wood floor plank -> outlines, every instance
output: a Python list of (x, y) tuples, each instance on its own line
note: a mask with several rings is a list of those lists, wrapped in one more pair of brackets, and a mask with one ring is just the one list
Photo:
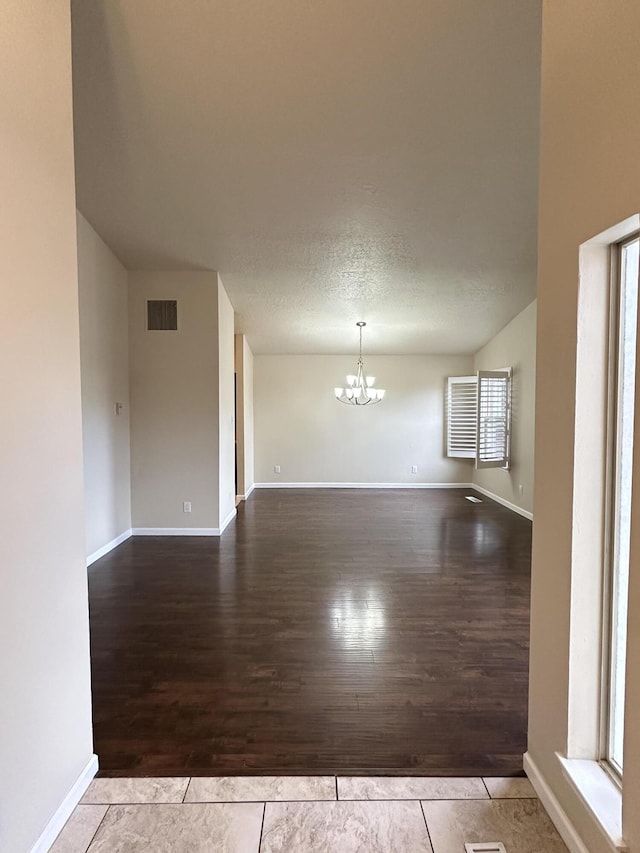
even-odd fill
[(333, 773), (345, 774), (512, 775), (520, 773), (526, 747), (531, 523), (489, 500), (473, 505), (457, 490), (262, 490), (238, 508), (238, 518), (221, 537), (133, 537), (89, 568), (95, 747), (103, 775), (179, 775)]

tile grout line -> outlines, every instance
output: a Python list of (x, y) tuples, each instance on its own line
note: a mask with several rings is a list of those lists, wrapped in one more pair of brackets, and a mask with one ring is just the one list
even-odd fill
[(424, 822), (428, 840), (431, 848), (431, 853), (435, 853), (435, 849), (432, 841), (424, 808), (423, 802), (419, 800), (420, 808)]
[(100, 828), (104, 822), (111, 806), (107, 805), (105, 812), (101, 819), (86, 848), (85, 849), (84, 853), (88, 853), (88, 852), (96, 837)]
[(339, 801), (338, 782), (338, 778), (339, 777), (335, 776), (335, 781), (336, 797), (336, 801)]
[(487, 792), (489, 799), (492, 800), (493, 798), (490, 791), (489, 790), (484, 777), (480, 776), (482, 777), (480, 777), (485, 788)]
[(193, 777), (189, 777), (188, 780), (181, 802), (183, 804), (185, 803), (187, 794), (188, 791)]
[(263, 833), (265, 817), (266, 809), (266, 801), (263, 804), (263, 812), (260, 832), (258, 848), (256, 853), (260, 853), (261, 850)]

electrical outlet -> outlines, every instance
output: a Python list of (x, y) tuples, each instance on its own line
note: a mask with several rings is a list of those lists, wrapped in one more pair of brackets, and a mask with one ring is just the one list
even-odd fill
[(191, 501), (184, 501), (183, 504), (183, 512), (186, 513), (191, 513), (192, 509), (192, 506)]
[(417, 474), (418, 472), (418, 466), (416, 465), (412, 465), (411, 468), (411, 473), (413, 474)]
[(279, 465), (275, 465), (274, 468), (274, 473), (279, 474), (281, 473), (281, 466)]

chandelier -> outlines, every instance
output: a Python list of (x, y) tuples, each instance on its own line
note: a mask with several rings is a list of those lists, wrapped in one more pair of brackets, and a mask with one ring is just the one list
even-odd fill
[(366, 323), (362, 321), (358, 321), (360, 345), (359, 350), (359, 357), (357, 363), (357, 371), (355, 375), (347, 375), (347, 388), (335, 387), (334, 392), (337, 400), (347, 404), (361, 406), (380, 402), (385, 394), (385, 389), (374, 389), (375, 377), (371, 376), (365, 376), (362, 355), (362, 330)]

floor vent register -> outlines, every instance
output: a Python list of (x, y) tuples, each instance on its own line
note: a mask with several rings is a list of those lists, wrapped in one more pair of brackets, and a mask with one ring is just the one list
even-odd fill
[(465, 843), (465, 853), (507, 853), (505, 846), (500, 842), (478, 842), (474, 843)]
[(465, 496), (465, 499), (473, 503), (481, 503), (484, 502), (480, 499), (474, 496)]

